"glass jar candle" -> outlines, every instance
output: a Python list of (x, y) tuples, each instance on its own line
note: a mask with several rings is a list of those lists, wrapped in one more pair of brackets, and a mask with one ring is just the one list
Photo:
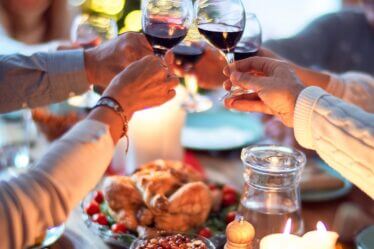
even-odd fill
[(256, 234), (253, 248), (257, 248), (259, 240), (269, 234), (278, 233), (282, 233), (288, 219), (292, 220), (292, 228), (291, 233), (296, 234), (302, 234), (304, 229), (303, 221), (301, 215), (301, 205), (299, 184), (302, 171), (306, 162), (306, 158), (303, 153), (294, 149), (282, 146), (268, 145), (259, 145), (243, 148), (241, 156), (244, 166), (244, 174), (245, 184), (239, 209), (240, 214), (255, 227)]

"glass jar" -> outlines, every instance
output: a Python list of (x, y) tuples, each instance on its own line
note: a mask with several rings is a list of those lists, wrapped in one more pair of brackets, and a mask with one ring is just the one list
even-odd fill
[(260, 239), (269, 234), (278, 233), (282, 233), (285, 227), (287, 220), (291, 218), (292, 226), (291, 233), (299, 235), (303, 233), (304, 227), (303, 221), (301, 215), (301, 206), (299, 185), (301, 174), (306, 162), (306, 157), (302, 152), (287, 147), (271, 145), (257, 145), (242, 149), (241, 158), (245, 167), (244, 172), (245, 185), (239, 209), (240, 214), (255, 227), (256, 233), (254, 248), (257, 248)]

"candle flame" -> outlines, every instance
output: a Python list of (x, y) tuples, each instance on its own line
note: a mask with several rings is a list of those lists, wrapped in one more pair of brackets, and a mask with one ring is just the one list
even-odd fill
[(319, 221), (318, 220), (316, 227), (317, 227), (317, 231), (322, 232), (327, 232), (326, 226), (325, 226), (323, 222)]
[(289, 218), (286, 223), (283, 234), (290, 234), (291, 232), (291, 224), (292, 222), (291, 218)]

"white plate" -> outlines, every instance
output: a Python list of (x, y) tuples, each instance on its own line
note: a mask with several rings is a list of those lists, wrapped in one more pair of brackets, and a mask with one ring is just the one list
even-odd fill
[(182, 143), (184, 147), (197, 150), (230, 150), (246, 146), (255, 142), (262, 138), (264, 133), (262, 124), (259, 116), (255, 114), (251, 114), (228, 111), (222, 108), (216, 108), (206, 112), (188, 114), (185, 127), (183, 128), (182, 135)]

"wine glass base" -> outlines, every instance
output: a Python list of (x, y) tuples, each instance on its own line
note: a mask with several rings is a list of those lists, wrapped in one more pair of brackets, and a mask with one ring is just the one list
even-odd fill
[(188, 112), (189, 113), (203, 112), (208, 110), (213, 107), (213, 103), (208, 97), (200, 95), (194, 95), (193, 97), (189, 97), (182, 105), (182, 108)]

